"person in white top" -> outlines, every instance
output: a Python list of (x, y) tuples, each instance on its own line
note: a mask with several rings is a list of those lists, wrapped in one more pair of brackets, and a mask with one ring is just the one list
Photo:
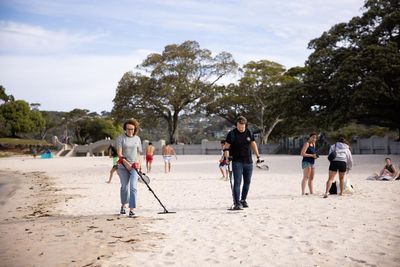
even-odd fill
[(339, 171), (340, 191), (339, 195), (342, 195), (344, 190), (344, 178), (345, 174), (351, 170), (353, 164), (353, 160), (349, 145), (348, 144), (344, 137), (339, 137), (338, 141), (330, 147), (329, 154), (334, 151), (336, 151), (336, 156), (331, 162), (329, 168), (329, 177), (326, 183), (326, 191), (323, 198), (327, 198), (330, 189), (335, 178), (337, 172)]

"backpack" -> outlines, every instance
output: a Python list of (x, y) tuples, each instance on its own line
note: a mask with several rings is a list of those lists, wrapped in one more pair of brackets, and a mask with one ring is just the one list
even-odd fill
[(332, 184), (330, 189), (329, 190), (329, 194), (337, 194), (340, 189), (338, 191), (338, 187), (336, 182), (335, 180)]

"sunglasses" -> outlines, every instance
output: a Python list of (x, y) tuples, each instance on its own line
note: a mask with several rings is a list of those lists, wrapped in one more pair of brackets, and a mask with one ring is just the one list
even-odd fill
[(134, 130), (136, 128), (126, 128), (126, 130)]

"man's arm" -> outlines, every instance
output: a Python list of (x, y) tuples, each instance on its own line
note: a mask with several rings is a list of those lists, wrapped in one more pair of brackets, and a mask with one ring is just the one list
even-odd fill
[(251, 147), (257, 158), (258, 160), (260, 157), (260, 156), (257, 145), (255, 141), (252, 141), (251, 143)]

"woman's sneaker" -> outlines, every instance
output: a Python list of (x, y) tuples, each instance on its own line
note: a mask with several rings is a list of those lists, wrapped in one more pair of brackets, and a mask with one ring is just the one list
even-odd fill
[(133, 211), (129, 211), (129, 217), (131, 218), (135, 217), (135, 213)]
[(121, 207), (120, 214), (126, 214), (125, 208), (123, 207)]

